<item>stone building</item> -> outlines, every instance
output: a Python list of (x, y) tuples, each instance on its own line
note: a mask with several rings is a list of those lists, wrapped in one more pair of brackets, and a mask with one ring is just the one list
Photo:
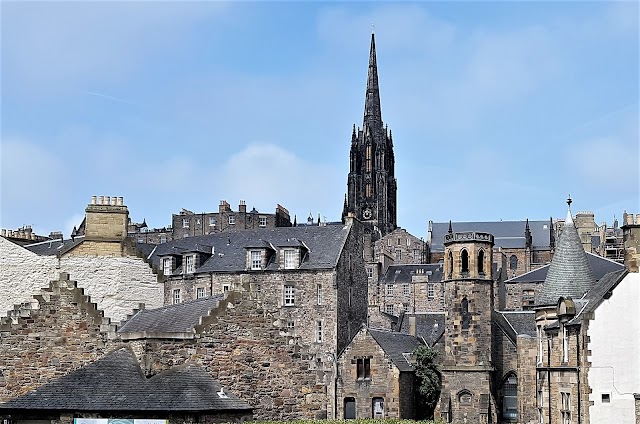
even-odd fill
[(1, 236), (6, 239), (18, 245), (26, 245), (44, 241), (61, 239), (63, 237), (60, 231), (52, 232), (47, 236), (38, 235), (34, 233), (31, 225), (26, 225), (14, 230), (8, 230), (3, 228), (1, 231)]
[(165, 274), (165, 304), (171, 304), (223, 293), (246, 285), (251, 294), (265, 306), (278, 312), (276, 318), (282, 330), (314, 346), (315, 353), (336, 352), (341, 350), (367, 319), (368, 284), (362, 256), (363, 225), (354, 218), (346, 217), (345, 224), (338, 224), (251, 230), (233, 233), (215, 234), (172, 241), (158, 246), (150, 257), (151, 262)]
[(419, 414), (416, 399), (415, 371), (411, 362), (412, 352), (423, 343), (414, 335), (371, 329), (364, 325), (337, 358), (336, 392), (337, 419), (372, 419), (388, 418), (415, 419)]
[(347, 182), (348, 187), (343, 210), (343, 218), (351, 213), (364, 222), (372, 241), (393, 231), (397, 226), (397, 182), (395, 176), (395, 160), (392, 135), (382, 120), (381, 107), (375, 44), (375, 37), (372, 32), (365, 100), (363, 127), (356, 130), (355, 123), (352, 130), (349, 172)]
[[(632, 334), (640, 334), (637, 320), (625, 318), (633, 315), (640, 299), (640, 281), (636, 273), (628, 274), (628, 270), (618, 270), (607, 274), (597, 281), (586, 255), (569, 209), (554, 257), (540, 292), (536, 295), (535, 318), (537, 330), (536, 385), (520, 385), (522, 399), (535, 399), (536, 421), (543, 423), (590, 422), (605, 422), (615, 417), (616, 422), (632, 423), (640, 418), (635, 412), (635, 400), (633, 394), (640, 391), (640, 375), (638, 371), (638, 361), (628, 361), (640, 354), (638, 338)], [(531, 402), (519, 405), (519, 412), (524, 414), (533, 409)], [(528, 370), (534, 369), (530, 363)]]
[(640, 265), (640, 214), (636, 214), (635, 220), (633, 214), (627, 214), (626, 211), (623, 215), (623, 225), (621, 228), (623, 232), (624, 254), (624, 264), (633, 272), (638, 272)]
[(158, 307), (163, 305), (163, 286), (147, 261), (149, 250), (127, 238), (128, 210), (121, 197), (93, 196), (90, 204), (86, 207), (84, 225), (86, 235), (69, 240), (56, 239), (20, 246), (0, 237), (0, 254), (3, 258), (0, 276), (0, 316), (4, 316), (8, 310), (19, 309), (22, 303), (32, 301), (32, 295), (36, 293), (60, 272), (73, 273), (94, 302), (114, 320), (122, 319), (143, 301), (148, 307)]
[(419, 265), (391, 265), (379, 282), (378, 287), (380, 300), (379, 304), (381, 309), (388, 314), (397, 316), (409, 312), (445, 312), (445, 303), (443, 278), (443, 264), (421, 264)]
[(506, 278), (512, 278), (535, 269), (550, 262), (555, 243), (555, 236), (552, 221), (526, 221), (468, 222), (456, 222), (440, 223), (429, 221), (428, 235), (427, 240), (430, 264), (444, 261), (444, 253), (445, 249), (443, 241), (450, 228), (455, 232), (470, 232), (474, 231), (488, 233), (494, 235), (494, 258), (498, 263), (498, 267), (502, 268), (499, 257), (506, 257)]
[(131, 420), (154, 420), (172, 423), (194, 422), (213, 423), (242, 422), (253, 419), (252, 407), (235, 396), (213, 379), (205, 369), (196, 365), (188, 364), (160, 373), (149, 379), (146, 378), (132, 350), (124, 347), (107, 354), (95, 362), (70, 372), (31, 392), (0, 405), (0, 418), (7, 419), (18, 424), (39, 421), (57, 422), (63, 424), (79, 423), (86, 419), (94, 420), (103, 418)]

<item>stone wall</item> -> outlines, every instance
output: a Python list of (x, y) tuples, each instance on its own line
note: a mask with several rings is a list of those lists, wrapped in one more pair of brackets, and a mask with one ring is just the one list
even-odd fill
[(542, 282), (538, 283), (514, 283), (502, 284), (502, 289), (501, 291), (504, 298), (501, 301), (502, 310), (518, 311), (523, 310), (531, 310), (535, 301), (535, 297), (542, 288)]
[[(542, 386), (542, 382), (537, 381), (536, 375), (537, 353), (537, 339), (526, 335), (520, 335), (517, 339), (517, 371), (518, 393), (518, 419), (520, 423), (539, 423), (537, 405), (537, 388)], [(547, 411), (543, 410), (543, 414)]]
[(113, 334), (115, 328), (83, 291), (77, 287), (75, 281), (68, 281), (68, 275), (62, 274), (59, 281), (52, 281), (48, 287), (35, 297), (36, 302), (13, 312), (9, 317), (0, 318), (0, 398), (0, 403), (33, 390), (52, 379), (66, 374), (71, 371), (97, 359), (106, 353), (109, 343), (109, 333)]
[(153, 375), (163, 370), (188, 362), (200, 364), (210, 371), (213, 377), (243, 400), (255, 407), (254, 416), (259, 420), (326, 419), (328, 406), (327, 383), (331, 382), (332, 363), (324, 358), (311, 353), (311, 346), (304, 344), (296, 337), (283, 332), (279, 324), (279, 312), (262, 308), (257, 300), (251, 300), (248, 293), (244, 293), (245, 299), (231, 305), (218, 313), (215, 322), (201, 329), (194, 340), (172, 340), (148, 339), (129, 341), (148, 375)]
[[(337, 362), (338, 378), (336, 383), (337, 393), (337, 419), (344, 419), (344, 399), (350, 397), (355, 398), (356, 408), (356, 418), (372, 418), (372, 398), (377, 397), (384, 398), (384, 418), (413, 418), (413, 411), (400, 411), (400, 372), (369, 333), (366, 328), (362, 328), (356, 335), (352, 341), (339, 357)], [(368, 359), (370, 363), (370, 377), (363, 376), (358, 379), (357, 370), (357, 359)]]
[(0, 278), (0, 316), (6, 316), (7, 311), (12, 310), (15, 305), (31, 301), (33, 296), (60, 272), (66, 272), (73, 276), (89, 296), (98, 304), (98, 308), (105, 311), (105, 315), (115, 321), (121, 320), (141, 303), (145, 303), (147, 308), (160, 307), (163, 303), (163, 287), (150, 267), (141, 258), (133, 257), (75, 256), (64, 256), (59, 259), (55, 256), (39, 256), (0, 237), (0, 256), (4, 258)]

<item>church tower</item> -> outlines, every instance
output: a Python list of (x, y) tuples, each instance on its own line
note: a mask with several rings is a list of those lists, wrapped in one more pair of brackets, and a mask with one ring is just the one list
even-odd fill
[(382, 121), (374, 34), (372, 32), (368, 71), (363, 124), (362, 128), (358, 128), (354, 125), (351, 139), (350, 162), (350, 171), (348, 177), (348, 190), (345, 200), (343, 211), (343, 219), (351, 212), (373, 230), (373, 239), (385, 235), (394, 230), (397, 226), (396, 198), (397, 184), (394, 172), (394, 157), (392, 137), (391, 133)]
[(444, 339), (445, 351), (441, 367), (442, 379), (442, 389), (439, 408), (440, 414), (447, 422), (494, 423), (495, 402), (491, 394), (491, 381), (493, 369), (491, 350), (492, 338), (493, 282), (492, 272), (494, 236), (488, 233), (472, 232), (454, 233), (450, 225), (449, 233), (444, 236), (445, 253), (444, 276), (446, 310)]

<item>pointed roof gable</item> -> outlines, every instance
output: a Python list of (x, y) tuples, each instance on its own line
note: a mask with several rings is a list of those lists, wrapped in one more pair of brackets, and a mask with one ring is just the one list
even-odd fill
[[(561, 296), (577, 299), (581, 297), (595, 285), (596, 281), (571, 215), (571, 211), (569, 206), (565, 223), (557, 244), (557, 247), (542, 288), (536, 299), (536, 305), (541, 306), (555, 305)], [(568, 203), (570, 207), (571, 200), (569, 198)]]

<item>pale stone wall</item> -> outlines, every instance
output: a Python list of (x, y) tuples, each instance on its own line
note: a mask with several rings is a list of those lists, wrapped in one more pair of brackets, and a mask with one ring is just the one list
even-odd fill
[(57, 261), (56, 257), (44, 256), (39, 256), (28, 250), (0, 237), (0, 317), (7, 315), (7, 311), (12, 310), (14, 306), (32, 300), (32, 295), (37, 293), (42, 288), (48, 286), (50, 280), (55, 279)]
[(105, 314), (114, 321), (122, 320), (143, 302), (148, 309), (163, 306), (163, 285), (156, 280), (156, 276), (148, 265), (141, 258), (131, 257), (77, 256), (58, 258), (54, 256), (39, 256), (0, 237), (0, 255), (2, 259), (0, 277), (0, 316), (6, 316), (8, 310), (12, 310), (15, 304), (31, 301), (33, 295), (38, 294), (41, 288), (47, 287), (50, 280), (56, 277), (59, 272), (68, 272), (85, 291)]
[[(616, 417), (616, 423), (627, 424), (635, 424), (635, 401), (632, 393), (640, 393), (640, 322), (637, 318), (637, 309), (640, 302), (640, 273), (629, 273), (615, 289), (611, 297), (604, 300), (595, 311), (595, 319), (589, 322), (589, 363), (588, 380), (591, 388), (589, 413), (592, 423), (606, 422), (612, 417)], [(602, 394), (609, 394), (609, 402), (602, 402)]]

